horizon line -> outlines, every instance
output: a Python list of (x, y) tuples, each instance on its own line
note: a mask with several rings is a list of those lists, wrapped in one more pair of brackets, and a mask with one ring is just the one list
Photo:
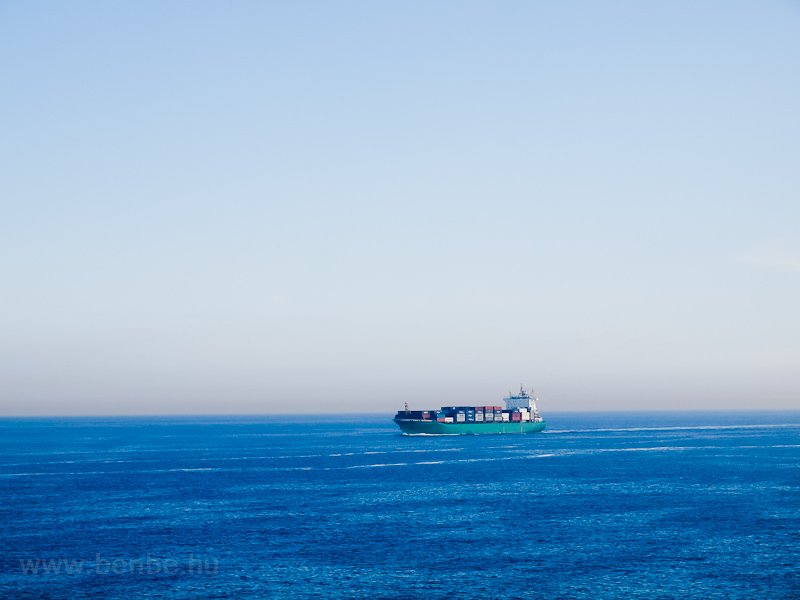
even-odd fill
[[(65, 414), (61, 413), (45, 414), (0, 414), (0, 420), (71, 418), (81, 419), (90, 418), (178, 418), (201, 417), (207, 418), (220, 417), (310, 417), (361, 416), (378, 417), (393, 414), (389, 412), (372, 412), (345, 411), (341, 412), (291, 413), (180, 413), (135, 413), (113, 414), (101, 413)], [(627, 413), (656, 414), (699, 413), (758, 413), (800, 413), (800, 408), (779, 408), (745, 409), (695, 408), (693, 409), (671, 409), (663, 410), (641, 409), (579, 410), (570, 410), (548, 411), (548, 414), (608, 414)]]

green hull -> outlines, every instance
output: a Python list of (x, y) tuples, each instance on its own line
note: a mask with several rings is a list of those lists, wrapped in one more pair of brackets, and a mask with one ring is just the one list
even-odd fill
[(500, 422), (478, 423), (442, 423), (437, 421), (419, 420), (395, 419), (395, 421), (405, 435), (462, 435), (473, 434), (477, 435), (484, 434), (520, 434), (540, 432), (545, 429), (545, 422)]

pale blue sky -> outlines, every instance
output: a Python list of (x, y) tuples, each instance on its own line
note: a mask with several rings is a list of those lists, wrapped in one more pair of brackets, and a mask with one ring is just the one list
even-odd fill
[(494, 401), (521, 382), (536, 387), (546, 410), (733, 408), (800, 408), (800, 2), (72, 2), (0, 2), (0, 203), (0, 414), (391, 411), (406, 401), (417, 408)]

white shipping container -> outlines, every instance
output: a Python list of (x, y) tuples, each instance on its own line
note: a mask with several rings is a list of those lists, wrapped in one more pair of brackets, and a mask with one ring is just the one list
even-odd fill
[(445, 423), (453, 423), (453, 417), (445, 417)]
[(508, 422), (510, 421), (510, 417), (509, 413), (502, 413), (502, 421), (504, 422)]
[(465, 415), (463, 414), (457, 414), (456, 421), (457, 422), (465, 422)]
[(475, 421), (478, 422), (483, 422), (484, 420), (484, 414), (482, 413), (476, 413), (475, 417)]
[(485, 416), (484, 420), (487, 422), (493, 422), (494, 420), (494, 414), (492, 413), (486, 413)]

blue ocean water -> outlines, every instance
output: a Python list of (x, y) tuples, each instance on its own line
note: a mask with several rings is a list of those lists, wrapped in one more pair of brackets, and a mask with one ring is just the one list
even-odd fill
[(547, 414), (549, 431), (532, 436), (401, 437), (388, 416), (317, 418), (217, 417), (0, 420), (0, 597), (28, 598), (800, 598), (800, 412), (786, 413), (673, 413)]

